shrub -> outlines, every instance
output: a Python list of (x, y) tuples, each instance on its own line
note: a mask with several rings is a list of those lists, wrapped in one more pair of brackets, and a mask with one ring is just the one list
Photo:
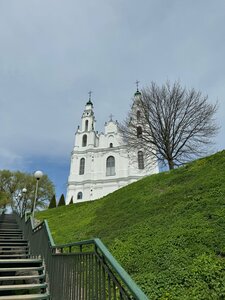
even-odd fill
[(51, 208), (55, 208), (56, 206), (56, 198), (54, 194), (51, 200), (48, 208), (51, 209)]
[(69, 205), (73, 204), (73, 196), (72, 196), (70, 201), (69, 204)]
[(65, 206), (65, 201), (64, 194), (62, 194), (58, 203), (58, 207), (61, 206)]

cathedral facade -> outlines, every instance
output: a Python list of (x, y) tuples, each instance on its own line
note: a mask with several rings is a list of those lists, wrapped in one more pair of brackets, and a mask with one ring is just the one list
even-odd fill
[[(77, 203), (94, 200), (102, 197), (118, 189), (143, 177), (154, 173), (158, 173), (159, 169), (157, 164), (149, 165), (145, 164), (144, 153), (139, 149), (133, 150), (133, 156), (129, 151), (120, 134), (117, 121), (110, 120), (105, 123), (104, 133), (97, 133), (95, 126), (96, 121), (94, 115), (93, 104), (90, 97), (86, 105), (81, 120), (81, 125), (75, 134), (75, 141), (73, 150), (71, 154), (71, 160), (66, 199), (67, 205), (72, 199), (73, 203)], [(138, 89), (134, 96), (134, 104), (142, 96)], [(133, 109), (137, 110), (136, 113), (139, 114), (137, 105), (133, 105)]]

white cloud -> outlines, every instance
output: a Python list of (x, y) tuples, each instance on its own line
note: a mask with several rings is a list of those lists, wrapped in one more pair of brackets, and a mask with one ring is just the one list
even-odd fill
[(23, 169), (24, 165), (24, 162), (22, 157), (16, 153), (13, 152), (8, 149), (0, 148), (0, 167), (1, 171), (3, 169), (20, 170)]

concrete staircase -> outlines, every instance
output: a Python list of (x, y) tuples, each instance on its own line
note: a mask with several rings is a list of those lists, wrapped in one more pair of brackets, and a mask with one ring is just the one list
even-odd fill
[(42, 300), (50, 299), (47, 287), (45, 269), (42, 259), (38, 258), (31, 258), (29, 251), (29, 244), (27, 240), (24, 240), (22, 232), (19, 228), (13, 215), (1, 215), (0, 218), (0, 300), (31, 300), (35, 299)]

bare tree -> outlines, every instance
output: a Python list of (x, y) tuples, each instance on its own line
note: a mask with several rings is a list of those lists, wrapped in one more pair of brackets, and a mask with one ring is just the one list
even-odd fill
[(193, 89), (189, 90), (180, 86), (180, 82), (176, 82), (172, 85), (168, 82), (160, 87), (153, 82), (148, 88), (142, 90), (142, 94), (137, 90), (132, 107), (124, 123), (119, 126), (124, 139), (127, 144), (133, 152), (143, 149), (146, 159), (154, 157), (158, 161), (169, 164), (168, 165), (171, 170), (176, 166), (195, 158), (206, 154), (212, 139), (218, 131), (218, 127), (215, 122), (214, 117), (217, 110), (217, 104), (211, 104), (207, 102), (208, 96), (203, 96), (200, 92)]

